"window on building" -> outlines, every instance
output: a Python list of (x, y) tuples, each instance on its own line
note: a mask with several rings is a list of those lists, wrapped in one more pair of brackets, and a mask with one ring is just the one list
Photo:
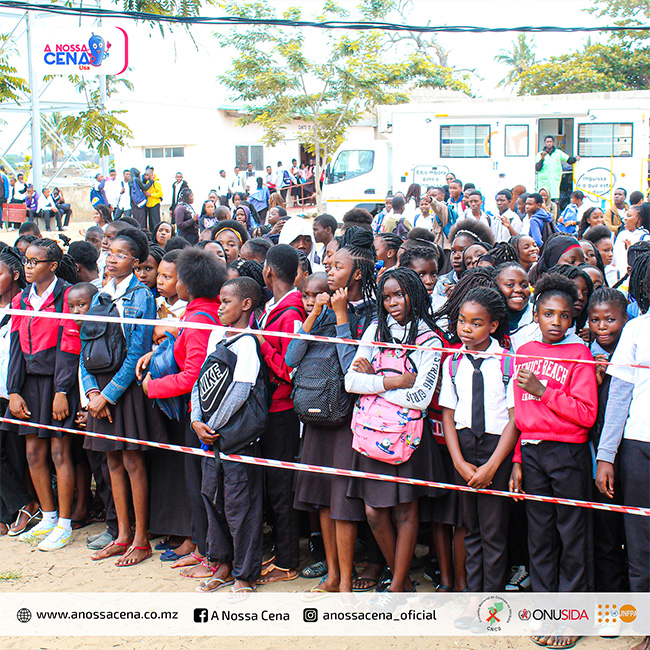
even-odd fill
[(490, 125), (447, 125), (441, 126), (440, 137), (440, 154), (442, 158), (475, 158), (490, 157), (489, 141), (490, 133)]
[(254, 170), (262, 170), (265, 168), (264, 161), (264, 148), (260, 145), (241, 145), (235, 147), (235, 156), (236, 164), (241, 170), (245, 169), (248, 163), (251, 162)]
[(184, 157), (184, 147), (152, 147), (148, 148), (145, 148), (145, 158), (149, 159), (154, 158), (169, 158)]
[(578, 154), (583, 157), (630, 157), (633, 153), (633, 123), (587, 123), (578, 125)]
[(505, 125), (505, 156), (510, 157), (525, 157), (529, 155), (529, 129), (528, 125)]

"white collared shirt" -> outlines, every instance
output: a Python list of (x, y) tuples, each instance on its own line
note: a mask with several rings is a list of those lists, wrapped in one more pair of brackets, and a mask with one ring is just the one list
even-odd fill
[[(484, 405), (486, 433), (501, 435), (509, 420), (508, 408), (514, 408), (514, 399), (511, 376), (507, 389), (503, 381), (502, 356), (485, 357), (480, 368), (483, 375), (484, 385)], [(460, 357), (455, 378), (455, 387), (452, 381), (451, 370), (452, 354), (445, 361), (442, 373), (442, 381), (439, 399), (440, 406), (454, 410), (454, 418), (457, 429), (471, 428), (473, 391), (472, 387), (474, 367), (469, 359), (464, 354)], [(486, 352), (506, 352), (496, 340), (492, 339)], [(466, 350), (463, 346), (460, 351)]]
[(102, 291), (104, 293), (109, 295), (115, 302), (115, 304), (121, 317), (124, 315), (123, 297), (128, 288), (132, 278), (134, 277), (133, 273), (116, 285), (115, 283), (115, 279), (113, 278), (106, 284)]
[(51, 284), (47, 287), (45, 291), (39, 296), (36, 291), (35, 284), (31, 285), (29, 296), (29, 301), (34, 311), (40, 311), (47, 299), (51, 296), (53, 292), (57, 282), (57, 278), (55, 277)]
[(260, 319), (260, 328), (265, 328), (267, 320), (271, 312), (276, 306), (280, 304), (290, 295), (295, 292), (299, 293), (298, 289), (294, 287), (293, 289), (286, 294), (276, 303), (274, 298), (272, 298), (266, 303), (264, 313)]

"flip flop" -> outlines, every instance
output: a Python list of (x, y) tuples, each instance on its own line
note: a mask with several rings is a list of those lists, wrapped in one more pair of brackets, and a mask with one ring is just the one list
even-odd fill
[(28, 518), (26, 522), (22, 528), (18, 529), (12, 529), (10, 525), (7, 535), (11, 537), (20, 535), (21, 533), (26, 531), (32, 524), (36, 519), (42, 519), (42, 512), (40, 508), (32, 515), (26, 508), (21, 508), (19, 510), (14, 524), (18, 522), (22, 514), (25, 514)]
[[(115, 562), (115, 565), (122, 568), (125, 567), (135, 566), (135, 565), (139, 564), (152, 556), (152, 550), (149, 544), (145, 547), (130, 546), (119, 560)], [(145, 556), (139, 560), (135, 562), (128, 563), (124, 563), (124, 561), (134, 550), (146, 551)]]
[(166, 539), (159, 542), (154, 546), (154, 550), (159, 551), (167, 551), (167, 550), (176, 548), (180, 545), (173, 546), (170, 544), (169, 539)]
[[(546, 648), (557, 650), (569, 649), (575, 647), (576, 643), (583, 637), (579, 636), (576, 636), (574, 641), (568, 644), (561, 644), (563, 645), (555, 644), (546, 644)], [(572, 636), (574, 635), (569, 635)]]
[[(365, 578), (360, 576), (353, 580), (352, 592), (368, 592), (374, 590), (379, 583), (379, 580), (369, 578)], [(361, 582), (366, 582), (369, 586), (365, 588), (360, 588), (354, 587), (355, 583), (359, 583)]]
[(226, 579), (215, 577), (213, 577), (203, 581), (196, 587), (195, 591), (203, 593), (211, 593), (219, 590), (224, 587), (234, 585), (235, 581), (234, 578)]
[(228, 602), (231, 603), (236, 604), (244, 601), (248, 598), (248, 594), (255, 593), (256, 589), (253, 587), (243, 587), (235, 588), (233, 584), (230, 589), (227, 598)]

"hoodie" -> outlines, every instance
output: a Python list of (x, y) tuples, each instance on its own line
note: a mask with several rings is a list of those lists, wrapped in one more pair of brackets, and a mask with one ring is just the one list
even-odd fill
[(512, 462), (521, 462), (521, 441), (543, 440), (570, 443), (587, 443), (589, 430), (595, 423), (598, 410), (598, 389), (594, 365), (574, 362), (568, 359), (594, 360), (587, 345), (565, 341), (551, 345), (536, 341), (526, 343), (518, 349), (513, 376), (517, 376), (520, 369), (530, 369), (547, 388), (541, 398), (532, 395), (513, 382), (516, 424), (521, 433)]
[(305, 236), (310, 238), (312, 242), (311, 249), (307, 256), (312, 268), (313, 273), (325, 270), (316, 259), (316, 243), (313, 236), (313, 229), (311, 223), (302, 217), (292, 217), (285, 222), (278, 239), (278, 243), (291, 245), (292, 242), (300, 236)]
[(541, 207), (530, 219), (530, 236), (534, 239), (538, 246), (542, 246), (544, 242), (542, 234), (546, 223), (552, 224), (552, 215), (542, 208)]
[[(292, 387), (291, 382), (291, 369), (285, 361), (287, 350), (291, 339), (265, 336), (265, 341), (261, 346), (261, 351), (269, 369), (271, 383), (277, 386), (273, 394), (270, 412), (279, 412), (292, 409), (293, 405), (291, 398)], [(306, 319), (301, 294), (297, 289), (292, 289), (276, 303), (270, 300), (260, 322), (261, 327), (267, 332), (277, 332), (294, 333), (297, 329), (295, 322), (301, 323)]]
[(147, 200), (146, 207), (150, 208), (162, 202), (163, 193), (162, 186), (158, 178), (154, 175), (151, 183), (147, 191), (149, 192), (149, 196), (147, 196)]
[[(174, 344), (174, 358), (181, 372), (149, 381), (148, 386), (148, 398), (166, 398), (189, 394), (198, 378), (202, 366), (205, 360), (208, 342), (212, 330), (187, 328), (182, 328)], [(218, 316), (219, 298), (198, 298), (191, 301), (187, 306), (181, 322), (194, 322), (221, 325)], [(205, 315), (210, 314), (212, 318)]]

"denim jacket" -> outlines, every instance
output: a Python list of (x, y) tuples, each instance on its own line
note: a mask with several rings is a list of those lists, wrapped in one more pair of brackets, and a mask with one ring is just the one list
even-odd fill
[[(135, 379), (135, 370), (138, 359), (150, 351), (152, 347), (153, 325), (137, 325), (133, 323), (123, 323), (123, 330), (126, 342), (126, 357), (122, 366), (102, 392), (103, 397), (111, 404), (115, 404)], [(150, 290), (136, 279), (135, 274), (129, 284), (127, 291), (137, 286), (138, 288), (123, 298), (124, 318), (156, 319), (156, 309), (155, 300)], [(85, 369), (82, 356), (80, 362), (81, 378), (84, 391), (87, 395), (91, 391), (99, 389), (95, 376)], [(99, 294), (92, 299), (91, 307), (97, 305)]]

